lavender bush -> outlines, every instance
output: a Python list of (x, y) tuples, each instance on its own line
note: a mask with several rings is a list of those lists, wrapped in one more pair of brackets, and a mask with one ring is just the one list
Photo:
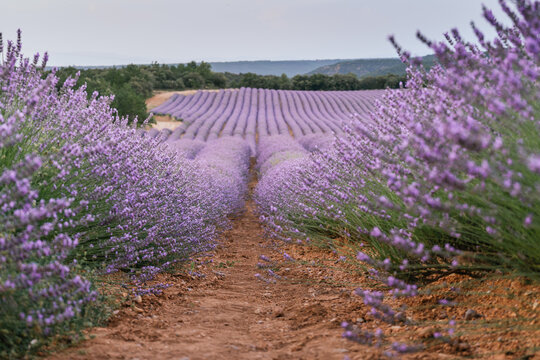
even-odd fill
[(454, 248), (460, 248), (463, 258), (474, 257), (475, 261), (538, 273), (540, 250), (537, 239), (539, 210), (538, 195), (540, 179), (536, 162), (540, 148), (538, 123), (539, 101), (538, 79), (539, 73), (538, 2), (518, 2), (518, 14), (514, 13), (502, 2), (503, 8), (514, 22), (514, 27), (506, 28), (496, 21), (489, 10), (484, 9), (484, 15), (498, 30), (499, 38), (488, 43), (481, 32), (474, 27), (482, 48), (462, 40), (457, 29), (448, 38), (451, 45), (424, 40), (436, 53), (441, 65), (426, 73), (417, 61), (404, 52), (400, 55), (411, 64), (406, 90), (389, 90), (369, 121), (355, 118), (346, 129), (346, 133), (337, 139), (333, 149), (311, 156), (302, 176), (292, 176), (287, 186), (295, 200), (287, 203), (302, 204), (292, 208), (281, 203), (263, 205), (265, 199), (261, 198), (259, 202), (263, 208), (274, 207), (281, 218), (301, 217), (305, 220), (284, 223), (288, 229), (309, 236), (314, 234), (310, 227), (298, 228), (318, 217), (335, 219), (335, 230), (360, 239), (386, 243), (402, 251), (408, 252), (424, 264), (440, 255), (456, 255)]
[(201, 168), (206, 179), (211, 186), (212, 192), (212, 204), (209, 204), (213, 211), (217, 211), (222, 208), (221, 213), (216, 215), (221, 218), (239, 211), (244, 208), (244, 202), (247, 191), (247, 187), (251, 150), (247, 142), (240, 138), (236, 137), (224, 137), (207, 142), (205, 147), (199, 152), (195, 160)]
[[(48, 149), (41, 147), (41, 136), (33, 125), (46, 117), (46, 107), (52, 103), (50, 87), (54, 86), (52, 77), (41, 81), (37, 66), (38, 56), (31, 62), (27, 59), (19, 60), (21, 46), (20, 35), (16, 44), (8, 43), (5, 60), (0, 69), (0, 205), (2, 210), (0, 228), (0, 357), (17, 357), (40, 347), (43, 337), (72, 331), (76, 327), (81, 315), (87, 311), (88, 304), (96, 300), (98, 296), (88, 281), (72, 270), (77, 263), (65, 261), (78, 244), (79, 236), (71, 231), (74, 227), (82, 226), (91, 219), (83, 215), (85, 204), (73, 198), (53, 195), (42, 196), (42, 190), (37, 182), (53, 172), (56, 177), (65, 175), (58, 161), (72, 158), (69, 152), (60, 150), (53, 156), (47, 156)], [(4, 52), (0, 37), (0, 54)], [(38, 135), (33, 140), (30, 135)]]
[(323, 150), (331, 146), (331, 145), (335, 137), (329, 134), (323, 134), (317, 133), (319, 134), (314, 134), (306, 135), (298, 139), (298, 141), (307, 151), (312, 152), (318, 150)]
[(278, 135), (274, 136), (261, 137), (257, 149), (257, 158), (256, 167), (261, 174), (265, 174), (271, 168), (285, 161), (303, 157), (308, 154), (303, 147), (289, 135)]
[[(540, 73), (540, 1), (518, 0), (513, 7), (501, 0), (500, 5), (512, 22), (512, 27), (504, 27), (486, 7), (483, 15), (497, 31), (498, 37), (490, 42), (473, 23), (477, 43), (466, 42), (455, 29), (445, 36), (447, 42), (433, 42), (418, 35), (436, 54), (439, 64), (429, 72), (424, 71), (420, 62), (396, 46), (403, 60), (409, 63), (409, 79), (403, 90), (388, 90), (370, 117), (356, 116), (336, 140), (332, 148), (312, 155), (297, 164), (268, 171), (262, 178), (257, 191), (257, 200), (262, 218), (273, 232), (285, 239), (298, 238), (313, 241), (322, 241), (331, 246), (335, 238), (350, 238), (356, 244), (357, 258), (373, 278), (390, 287), (392, 296), (415, 296), (418, 288), (399, 279), (414, 277), (423, 281), (432, 273), (494, 269), (514, 271), (537, 278), (540, 272), (540, 201), (540, 121), (540, 92), (538, 84)], [(357, 293), (372, 310), (373, 317), (392, 323), (406, 321), (403, 312), (393, 311), (384, 301), (386, 294), (359, 289)], [(346, 337), (371, 342), (375, 335), (352, 330), (346, 325)], [(422, 347), (392, 344), (390, 352), (408, 352)], [(283, 183), (286, 189), (282, 197), (274, 194)]]
[[(227, 216), (240, 206), (244, 195), (248, 162), (245, 146), (226, 144), (207, 144), (194, 161), (186, 158), (158, 136), (141, 136), (126, 118), (119, 118), (109, 106), (111, 99), (94, 94), (89, 100), (84, 88), (74, 89), (75, 79), (68, 79), (59, 92), (55, 89), (58, 80), (53, 73), (42, 79), (42, 70), (47, 60), (46, 54), (39, 66), (39, 55), (32, 60), (22, 57), (20, 37), (16, 44), (8, 42), (4, 61), (0, 67), (0, 204), (2, 208), (0, 234), (0, 356), (17, 356), (36, 349), (50, 336), (70, 332), (82, 324), (90, 306), (99, 297), (84, 274), (124, 271), (140, 286), (157, 273), (213, 248), (216, 235), (228, 223)], [(220, 182), (214, 177), (216, 171), (227, 170), (229, 166), (234, 170), (219, 172)]]

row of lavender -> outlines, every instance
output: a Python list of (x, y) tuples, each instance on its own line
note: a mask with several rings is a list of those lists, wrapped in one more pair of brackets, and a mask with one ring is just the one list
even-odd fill
[(195, 94), (186, 96), (177, 94), (173, 95), (168, 101), (152, 110), (156, 114), (168, 114), (183, 120), (182, 124), (169, 134), (170, 140), (187, 139), (202, 141), (215, 139), (221, 136), (231, 136), (245, 138), (254, 151), (256, 139), (260, 137), (290, 134), (297, 138), (312, 134), (333, 134), (342, 132), (341, 127), (343, 121), (347, 121), (353, 112), (362, 117), (374, 108), (374, 100), (380, 97), (382, 91), (332, 91), (328, 92), (316, 91), (295, 91), (242, 88), (238, 90), (199, 91)]
[(221, 139), (207, 144), (193, 161), (172, 150), (156, 138), (136, 136), (137, 131), (124, 119), (116, 117), (108, 99), (94, 94), (89, 100), (84, 88), (74, 90), (75, 79), (68, 79), (59, 92), (56, 88), (58, 78), (52, 74), (43, 79), (41, 71), (47, 59), (39, 66), (39, 55), (32, 60), (22, 58), (20, 36), (16, 44), (9, 42), (5, 52), (0, 38), (0, 54), (5, 58), (0, 67), (0, 358), (17, 358), (38, 349), (56, 334), (76, 334), (81, 327), (98, 321), (103, 311), (102, 296), (90, 279), (120, 270), (131, 277), (136, 291), (159, 291), (161, 284), (149, 289), (144, 283), (158, 272), (212, 249), (217, 232), (228, 224), (227, 216), (241, 207), (246, 188), (250, 149), (242, 139)]
[(296, 139), (289, 135), (281, 135), (261, 137), (257, 145), (249, 145), (249, 143), (240, 137), (227, 136), (223, 136), (217, 139), (205, 141), (190, 139), (179, 139), (169, 136), (173, 131), (166, 129), (159, 131), (155, 129), (150, 129), (149, 131), (139, 130), (138, 135), (150, 138), (159, 143), (165, 143), (183, 159), (191, 160), (198, 159), (201, 152), (204, 153), (203, 149), (217, 143), (222, 143), (225, 141), (233, 143), (240, 143), (248, 146), (250, 156), (256, 155), (254, 148), (267, 154), (271, 157), (273, 162), (279, 156), (283, 157), (287, 155), (285, 148), (268, 146), (268, 144), (279, 144), (282, 142), (285, 144), (294, 144), (296, 149), (301, 148), (303, 153), (315, 151), (332, 143), (335, 137), (333, 134), (313, 134), (302, 136)]
[[(331, 146), (324, 151), (307, 154), (289, 139), (278, 139), (262, 147), (259, 156), (262, 177), (256, 189), (255, 197), (262, 219), (273, 233), (285, 241), (320, 242), (333, 246), (333, 239), (349, 239), (360, 266), (369, 268), (369, 276), (384, 283), (392, 297), (413, 297), (419, 292), (417, 286), (404, 281), (425, 280), (422, 275), (481, 270), (515, 271), (537, 279), (540, 273), (540, 113), (540, 1), (517, 1), (513, 11), (503, 0), (500, 4), (512, 22), (512, 27), (506, 27), (496, 20), (490, 10), (484, 8), (484, 17), (497, 31), (499, 37), (491, 42), (473, 25), (478, 45), (464, 41), (456, 29), (446, 36), (447, 42), (432, 42), (419, 35), (436, 55), (440, 65), (428, 72), (424, 71), (418, 61), (395, 45), (404, 61), (409, 62), (407, 90), (388, 90), (368, 121), (356, 116)], [(357, 293), (371, 309), (372, 318), (395, 324), (411, 322), (406, 310), (396, 311), (386, 304), (387, 293), (357, 289)], [(386, 345), (382, 332), (369, 328), (362, 329), (343, 323), (346, 338), (363, 343)], [(405, 352), (419, 350), (422, 346), (393, 343), (388, 352)], [(445, 341), (452, 341), (455, 321), (450, 319), (447, 333), (438, 332), (433, 335)], [(450, 305), (449, 299), (441, 299), (441, 305)]]

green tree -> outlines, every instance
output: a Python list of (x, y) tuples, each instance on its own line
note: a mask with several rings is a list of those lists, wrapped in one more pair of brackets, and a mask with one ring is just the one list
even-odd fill
[(226, 76), (222, 73), (211, 73), (208, 79), (211, 84), (212, 84), (214, 88), (226, 88), (227, 86), (227, 80)]
[(194, 89), (200, 89), (204, 88), (205, 82), (205, 81), (204, 77), (197, 72), (190, 72), (186, 74), (185, 74), (182, 79), (187, 88)]

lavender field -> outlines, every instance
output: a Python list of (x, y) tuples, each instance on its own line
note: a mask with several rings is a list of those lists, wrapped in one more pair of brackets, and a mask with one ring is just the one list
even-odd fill
[(238, 90), (221, 90), (217, 92), (199, 91), (193, 95), (184, 95), (174, 94), (163, 104), (151, 110), (154, 114), (167, 115), (183, 120), (181, 124), (172, 131), (163, 130), (161, 135), (154, 131), (150, 136), (159, 136), (166, 141), (185, 140), (208, 141), (221, 137), (231, 136), (244, 139), (250, 146), (255, 155), (257, 140), (269, 136), (288, 135), (297, 139), (310, 135), (332, 135), (342, 133), (342, 127), (350, 118), (352, 114), (367, 120), (369, 112), (375, 109), (375, 101), (382, 96), (382, 90), (363, 91), (294, 91), (242, 88)]
[[(429, 71), (391, 38), (402, 61), (408, 65), (408, 80), (398, 89), (353, 91), (301, 91), (248, 88), (200, 91), (190, 95), (175, 94), (152, 110), (154, 114), (171, 116), (178, 121), (175, 129), (138, 128), (136, 119), (118, 118), (109, 98), (87, 93), (85, 87), (75, 88), (76, 77), (59, 84), (55, 72), (44, 76), (47, 55), (30, 60), (23, 57), (21, 39), (0, 46), (3, 59), (0, 73), (0, 358), (22, 358), (82, 339), (82, 329), (103, 324), (110, 318), (123, 331), (112, 330), (78, 353), (66, 353), (59, 358), (107, 356), (113, 347), (119, 357), (141, 350), (147, 356), (170, 358), (179, 354), (215, 358), (268, 353), (272, 357), (305, 358), (330, 351), (325, 340), (346, 350), (328, 353), (329, 358), (365, 357), (458, 358), (536, 358), (540, 348), (540, 309), (538, 304), (540, 269), (540, 1), (519, 0), (513, 10), (501, 0), (501, 7), (513, 25), (505, 26), (485, 7), (483, 15), (499, 35), (491, 41), (473, 24), (476, 42), (467, 42), (456, 28), (436, 42), (417, 34), (438, 60)], [(315, 337), (321, 353), (303, 349)]]

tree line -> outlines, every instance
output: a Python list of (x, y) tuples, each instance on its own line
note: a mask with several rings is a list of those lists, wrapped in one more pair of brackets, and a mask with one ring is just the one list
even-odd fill
[(112, 106), (116, 108), (121, 116), (138, 117), (141, 123), (149, 115), (146, 109), (145, 100), (152, 96), (154, 90), (176, 90), (237, 88), (244, 87), (291, 90), (352, 90), (397, 88), (401, 82), (406, 82), (406, 76), (388, 75), (359, 78), (353, 74), (343, 74), (327, 75), (323, 74), (299, 75), (290, 78), (284, 74), (280, 76), (270, 75), (260, 75), (252, 73), (238, 74), (213, 72), (209, 63), (203, 62), (199, 63), (191, 62), (186, 64), (170, 65), (153, 63), (149, 65), (129, 65), (122, 67), (79, 69), (72, 67), (59, 68), (56, 73), (60, 80), (59, 87), (69, 76), (73, 77), (80, 71), (77, 87), (86, 84), (89, 97), (95, 90), (101, 95), (115, 95)]

